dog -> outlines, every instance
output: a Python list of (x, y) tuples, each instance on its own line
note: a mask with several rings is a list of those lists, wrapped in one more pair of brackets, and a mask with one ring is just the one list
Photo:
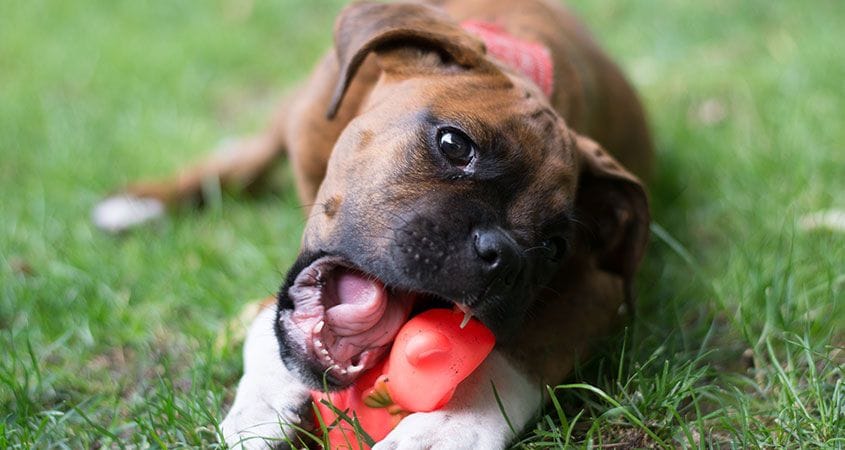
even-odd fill
[(308, 211), (301, 249), (272, 306), (264, 309), (249, 329), (244, 351), (244, 371), (234, 403), (221, 426), (227, 443), (260, 448), (273, 439), (292, 439), (298, 427), (308, 427), (310, 388), (343, 389), (383, 357), (399, 327), (414, 313), (437, 306), (455, 307), (485, 324), (496, 336), (496, 348), (440, 411), (409, 414), (375, 449), (504, 448), (529, 423), (544, 401), (542, 386), (562, 382), (595, 338), (608, 334), (631, 308), (633, 279), (647, 246), (650, 215), (643, 179), (649, 176), (654, 151), (644, 111), (631, 85), (572, 14), (552, 0), (432, 0), (427, 2), (353, 3), (340, 13), (334, 31), (334, 49), (319, 63), (308, 80), (279, 109), (265, 132), (231, 144), (201, 163), (169, 179), (132, 185), (100, 203), (92, 214), (99, 227), (117, 232), (159, 216), (177, 205), (201, 201), (204, 180), (219, 180), (225, 186), (256, 187), (278, 160), (287, 153), (301, 202)]

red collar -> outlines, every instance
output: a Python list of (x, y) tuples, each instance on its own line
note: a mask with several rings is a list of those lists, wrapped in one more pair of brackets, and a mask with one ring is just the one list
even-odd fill
[(549, 49), (540, 43), (520, 39), (507, 32), (502, 26), (489, 22), (473, 20), (469, 20), (461, 23), (462, 28), (480, 38), (485, 44), (488, 54), (506, 65), (528, 77), (544, 92), (547, 97), (551, 97), (553, 89), (553, 65)]

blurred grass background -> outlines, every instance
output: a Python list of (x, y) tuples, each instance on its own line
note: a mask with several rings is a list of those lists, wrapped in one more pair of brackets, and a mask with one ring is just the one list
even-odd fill
[[(237, 345), (214, 345), (224, 327), (247, 301), (274, 293), (295, 253), (304, 220), (291, 191), (252, 201), (222, 196), (201, 214), (180, 213), (156, 225), (117, 238), (97, 232), (89, 223), (89, 210), (99, 197), (130, 180), (163, 175), (200, 156), (223, 139), (252, 132), (263, 125), (277, 98), (308, 71), (330, 43), (332, 21), (342, 1), (218, 0), (208, 2), (0, 0), (0, 347), (0, 447), (211, 446), (241, 371)], [(647, 0), (634, 2), (576, 0), (570, 3), (637, 85), (647, 105), (658, 145), (658, 174), (651, 188), (655, 223), (649, 254), (639, 280), (639, 310), (636, 320), (581, 369), (570, 385), (558, 387), (561, 408), (549, 407), (518, 445), (533, 447), (624, 446), (845, 447), (845, 232), (799, 228), (800, 216), (820, 210), (845, 209), (845, 59), (843, 55), (845, 3), (835, 0), (809, 2)]]

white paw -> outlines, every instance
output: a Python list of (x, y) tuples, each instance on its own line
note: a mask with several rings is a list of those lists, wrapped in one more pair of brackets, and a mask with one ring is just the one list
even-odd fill
[(221, 424), (221, 432), (226, 443), (233, 448), (253, 449), (274, 447), (280, 444), (291, 443), (298, 428), (302, 425), (301, 413), (306, 412), (310, 399), (309, 390), (293, 375), (286, 369), (279, 355), (279, 344), (273, 329), (273, 323), (275, 316), (275, 306), (262, 310), (250, 327), (244, 346), (244, 374), (239, 384), (235, 400), (230, 410)]
[(800, 218), (799, 225), (802, 230), (809, 231), (821, 229), (826, 229), (832, 231), (845, 232), (845, 211), (830, 209), (832, 210), (820, 211), (805, 215)]
[(163, 216), (165, 212), (165, 205), (158, 199), (137, 197), (127, 194), (123, 194), (107, 198), (96, 205), (92, 212), (92, 220), (95, 225), (102, 230), (114, 233), (120, 232)]
[(456, 414), (445, 411), (435, 411), (426, 413), (414, 413), (405, 418), (381, 441), (374, 446), (372, 450), (463, 450), (482, 449), (489, 450), (504, 449), (512, 434), (505, 424), (504, 428), (494, 421), (485, 421), (481, 418), (465, 413)]
[[(460, 384), (450, 402), (441, 410), (425, 413), (414, 413), (405, 418), (381, 441), (374, 446), (372, 450), (443, 450), (480, 449), (489, 450), (504, 449), (515, 436), (510, 426), (519, 431), (526, 425), (540, 404), (542, 398), (539, 387), (508, 362), (498, 351), (494, 350), (476, 371)], [(497, 402), (496, 391), (500, 397)]]
[[(249, 406), (231, 410), (219, 427), (229, 448), (238, 449), (266, 449), (289, 443), (300, 423), (300, 417), (294, 405), (269, 404), (259, 396), (244, 399)], [(239, 396), (243, 394), (239, 392)]]

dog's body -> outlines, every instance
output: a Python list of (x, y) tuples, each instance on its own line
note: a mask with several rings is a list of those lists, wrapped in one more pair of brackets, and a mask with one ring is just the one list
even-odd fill
[[(493, 395), (492, 380), (512, 425), (522, 428), (542, 403), (541, 386), (562, 381), (593, 338), (608, 333), (631, 294), (631, 282), (646, 245), (649, 214), (642, 184), (624, 166), (645, 177), (651, 164), (651, 142), (640, 103), (616, 66), (598, 49), (581, 25), (560, 6), (544, 1), (452, 0), (418, 4), (356, 4), (343, 11), (336, 27), (336, 51), (322, 60), (308, 82), (282, 106), (266, 133), (243, 141), (169, 181), (136, 185), (99, 205), (94, 218), (103, 228), (122, 229), (176, 204), (199, 198), (204, 178), (241, 186), (255, 184), (286, 150), (303, 205), (312, 205), (299, 257), (280, 292), (277, 307), (263, 312), (253, 326), (245, 346), (245, 374), (222, 430), (233, 443), (243, 436), (283, 437), (294, 430), (278, 423), (297, 424), (308, 402), (308, 389), (319, 385), (324, 374), (332, 387), (345, 387), (383, 355), (397, 329), (415, 310), (451, 303), (476, 316), (497, 334), (497, 348), (442, 411), (409, 415), (377, 448), (501, 448), (513, 437)], [(486, 53), (481, 40), (458, 24), (468, 19), (493, 24), (518, 40), (535, 42), (548, 49), (555, 74), (548, 99), (534, 81)], [(614, 159), (586, 135), (614, 153)]]

